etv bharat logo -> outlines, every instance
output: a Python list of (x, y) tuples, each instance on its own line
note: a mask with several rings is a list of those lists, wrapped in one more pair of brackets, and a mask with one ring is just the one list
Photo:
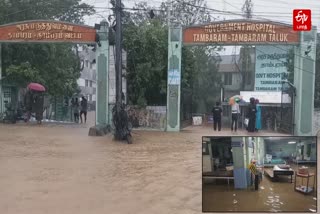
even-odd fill
[(297, 10), (293, 10), (293, 30), (298, 31), (310, 31), (311, 29), (311, 10), (307, 9), (295, 9)]

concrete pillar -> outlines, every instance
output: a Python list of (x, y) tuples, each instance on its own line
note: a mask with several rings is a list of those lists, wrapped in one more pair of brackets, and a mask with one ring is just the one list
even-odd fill
[(3, 100), (2, 85), (2, 81), (1, 83), (2, 79), (2, 45), (0, 42), (0, 113), (2, 113), (4, 111), (3, 106)]
[(96, 57), (97, 71), (96, 102), (96, 125), (102, 125), (109, 124), (109, 104), (108, 106), (109, 100), (108, 86), (109, 64), (109, 51), (108, 28), (108, 24), (105, 20), (100, 23), (100, 28), (97, 32), (99, 36), (101, 45), (100, 47), (97, 43)]
[(174, 25), (169, 27), (168, 38), (168, 72), (167, 95), (167, 131), (180, 131), (180, 101), (181, 79), (181, 62), (182, 40), (182, 29), (180, 25)]
[(300, 136), (308, 136), (312, 135), (313, 131), (313, 123), (314, 101), (315, 79), (316, 42), (317, 34), (317, 29), (314, 27), (311, 31), (301, 32), (300, 37), (300, 45), (295, 48), (294, 85), (296, 89), (295, 112), (295, 125), (294, 134)]
[(241, 137), (232, 137), (232, 149), (234, 168), (234, 185), (235, 189), (246, 189), (248, 185), (247, 176), (246, 156), (245, 145), (244, 139)]

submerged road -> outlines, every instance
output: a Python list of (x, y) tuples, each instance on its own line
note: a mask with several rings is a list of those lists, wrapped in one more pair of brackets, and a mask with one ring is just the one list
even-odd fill
[[(201, 145), (201, 136), (213, 134), (212, 129), (189, 128), (179, 133), (168, 133), (156, 131), (133, 131), (134, 144), (130, 145), (113, 141), (112, 136), (98, 137), (88, 137), (88, 127), (81, 125), (64, 126), (50, 125), (0, 125), (0, 214), (89, 214), (98, 214), (103, 213), (122, 214), (137, 213), (142, 214), (173, 213), (182, 214), (201, 213)], [(219, 135), (229, 135), (231, 131), (222, 131)], [(240, 131), (237, 135), (244, 135)]]

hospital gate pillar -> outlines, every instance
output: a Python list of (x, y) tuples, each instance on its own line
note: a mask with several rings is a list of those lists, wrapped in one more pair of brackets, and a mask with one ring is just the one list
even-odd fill
[(181, 74), (181, 67), (182, 33), (182, 29), (180, 25), (176, 24), (169, 25), (168, 40), (168, 62), (167, 97), (167, 122), (166, 131), (180, 131), (180, 106)]
[(0, 42), (0, 113), (2, 113), (4, 111), (3, 106), (3, 100), (2, 85), (1, 81), (2, 79), (2, 45)]
[(315, 26), (311, 31), (300, 32), (300, 42), (299, 46), (296, 46), (294, 50), (295, 54), (294, 65), (294, 85), (296, 89), (295, 109), (294, 130), (294, 134), (300, 136), (309, 136), (313, 134), (313, 121), (314, 107), (315, 73), (316, 47), (317, 28), (316, 30)]
[(108, 24), (105, 20), (100, 23), (100, 28), (97, 32), (100, 42), (99, 46), (97, 43), (96, 57), (97, 73), (96, 77), (97, 79), (96, 84), (97, 82), (96, 89), (96, 125), (109, 124), (109, 88), (108, 90), (109, 84), (109, 51), (108, 28)]

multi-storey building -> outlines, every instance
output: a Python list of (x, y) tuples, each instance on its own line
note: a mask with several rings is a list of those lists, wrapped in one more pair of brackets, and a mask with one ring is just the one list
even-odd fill
[(240, 91), (253, 91), (254, 87), (255, 60), (255, 50), (251, 48), (250, 54), (250, 58), (249, 62), (247, 66), (242, 62), (244, 55), (241, 48), (240, 54), (234, 55), (222, 55), (220, 64), (219, 71), (222, 75), (223, 86), (224, 90), (224, 97), (227, 98), (236, 95), (240, 94)]
[[(97, 74), (96, 67), (96, 58), (95, 60), (96, 54), (92, 49), (87, 47), (83, 47), (79, 52), (80, 58), (83, 64), (83, 69), (80, 77), (77, 82), (79, 87), (81, 91), (81, 94), (85, 96), (88, 100), (91, 110), (95, 110), (96, 100), (96, 78)], [(115, 50), (114, 46), (110, 46), (109, 49), (109, 105), (115, 104), (116, 91), (115, 90)], [(125, 74), (126, 57), (126, 53), (124, 50), (122, 54), (122, 59), (124, 67), (122, 73)], [(126, 99), (126, 85), (126, 80), (124, 77), (122, 80), (122, 88)]]

